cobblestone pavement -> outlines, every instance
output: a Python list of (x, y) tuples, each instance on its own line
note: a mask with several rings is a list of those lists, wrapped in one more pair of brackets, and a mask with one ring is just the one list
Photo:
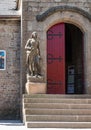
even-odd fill
[[(4, 121), (1, 120), (0, 122), (0, 130), (28, 130), (31, 129), (31, 130), (72, 130), (72, 129), (69, 129), (69, 128), (67, 129), (67, 128), (65, 129), (65, 128), (26, 128), (26, 126), (21, 121), (12, 121), (12, 120), (6, 120), (6, 121), (5, 120)], [(91, 128), (90, 129), (75, 129), (75, 130), (91, 130)], [(74, 129), (73, 130), (74, 130)]]

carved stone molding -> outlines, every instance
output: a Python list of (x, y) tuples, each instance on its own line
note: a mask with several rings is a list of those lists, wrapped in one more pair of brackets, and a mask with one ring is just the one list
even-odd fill
[(48, 10), (41, 14), (36, 16), (36, 20), (39, 22), (42, 22), (43, 21), (49, 16), (56, 12), (61, 11), (59, 12), (66, 11), (70, 11), (78, 13), (89, 19), (90, 22), (91, 20), (91, 15), (87, 12), (84, 10), (74, 6), (70, 6), (64, 5), (66, 6), (57, 6), (49, 8)]

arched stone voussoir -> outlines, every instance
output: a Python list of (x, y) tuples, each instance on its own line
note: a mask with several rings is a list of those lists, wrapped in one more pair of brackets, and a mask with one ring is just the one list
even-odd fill
[(41, 14), (36, 16), (36, 20), (39, 22), (40, 22), (44, 21), (47, 17), (59, 11), (61, 12), (62, 11), (69, 11), (78, 13), (82, 15), (87, 18), (88, 18), (89, 21), (91, 21), (91, 14), (90, 14), (84, 10), (74, 6), (70, 6), (64, 5), (66, 6), (57, 6), (49, 8), (48, 10)]

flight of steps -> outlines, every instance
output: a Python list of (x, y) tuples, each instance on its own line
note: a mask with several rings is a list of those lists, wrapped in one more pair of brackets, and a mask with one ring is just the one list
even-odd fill
[(25, 124), (28, 128), (91, 128), (91, 96), (89, 95), (50, 95), (44, 94), (28, 95), (24, 94), (26, 95), (23, 95), (23, 116)]

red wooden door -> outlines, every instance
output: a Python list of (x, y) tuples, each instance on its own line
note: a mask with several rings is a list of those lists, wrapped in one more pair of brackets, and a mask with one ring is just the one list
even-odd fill
[(65, 92), (65, 24), (63, 23), (59, 23), (61, 24), (57, 24), (51, 27), (47, 32), (47, 93), (50, 94), (64, 94)]

